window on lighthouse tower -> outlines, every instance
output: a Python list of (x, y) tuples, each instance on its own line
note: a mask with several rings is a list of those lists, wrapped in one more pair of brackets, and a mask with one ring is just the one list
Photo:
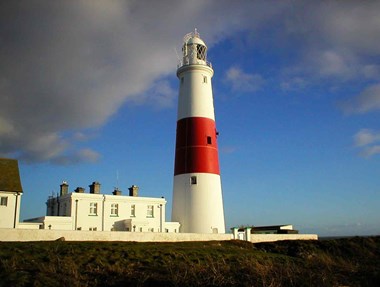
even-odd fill
[(201, 60), (204, 60), (205, 62), (206, 58), (206, 47), (202, 45), (198, 44), (197, 45), (197, 58)]

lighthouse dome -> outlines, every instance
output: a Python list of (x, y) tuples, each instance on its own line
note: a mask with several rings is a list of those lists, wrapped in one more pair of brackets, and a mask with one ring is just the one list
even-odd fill
[[(184, 39), (186, 45), (190, 45), (194, 44), (198, 45), (202, 45), (206, 47), (207, 47), (203, 40), (200, 37), (199, 39), (199, 34), (197, 33), (192, 32), (192, 33), (187, 34), (190, 36), (187, 40), (186, 37), (186, 35)], [(192, 35), (189, 35), (190, 34)]]
[(195, 31), (190, 33), (186, 34), (183, 40), (184, 41), (182, 49), (183, 54), (183, 58), (181, 64), (180, 62), (179, 67), (186, 65), (198, 64), (205, 65), (210, 65), (207, 61), (207, 47), (203, 40), (200, 38), (199, 34), (195, 28)]

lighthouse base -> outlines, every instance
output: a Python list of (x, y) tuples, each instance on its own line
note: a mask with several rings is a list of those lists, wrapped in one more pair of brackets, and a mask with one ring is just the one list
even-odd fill
[(225, 228), (223, 204), (220, 175), (204, 173), (188, 173), (174, 176), (174, 183), (172, 213), (172, 220), (180, 223), (181, 225), (180, 232), (189, 233), (225, 233)]

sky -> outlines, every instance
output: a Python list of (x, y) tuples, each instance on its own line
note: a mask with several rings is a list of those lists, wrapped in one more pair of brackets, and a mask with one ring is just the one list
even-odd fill
[(139, 185), (139, 196), (165, 197), (168, 202), (166, 218), (170, 221), (172, 193), (178, 86), (176, 71), (184, 35), (197, 29), (208, 48), (208, 60), (212, 63), (215, 74), (212, 80), (218, 139), (226, 228), (242, 225), (266, 225), (291, 224), (302, 233), (316, 233), (322, 236), (380, 234), (380, 1), (234, 1), (220, 0), (196, 1), (56, 1), (0, 1), (0, 157), (18, 158), (24, 193), (21, 206), (21, 219), (46, 215), (46, 197), (58, 193), (61, 181), (68, 181), (70, 192), (79, 186), (87, 188), (94, 181), (100, 181), (102, 193), (110, 194), (116, 186), (126, 194), (131, 184)]

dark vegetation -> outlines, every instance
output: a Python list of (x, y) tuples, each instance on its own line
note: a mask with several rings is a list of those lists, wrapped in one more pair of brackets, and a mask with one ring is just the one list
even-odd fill
[(0, 286), (175, 286), (380, 286), (380, 237), (355, 237), (343, 239), (320, 241), (288, 241), (253, 244), (242, 241), (207, 242), (157, 243), (116, 242), (72, 242), (58, 241), (54, 242), (10, 243), (0, 242)]

